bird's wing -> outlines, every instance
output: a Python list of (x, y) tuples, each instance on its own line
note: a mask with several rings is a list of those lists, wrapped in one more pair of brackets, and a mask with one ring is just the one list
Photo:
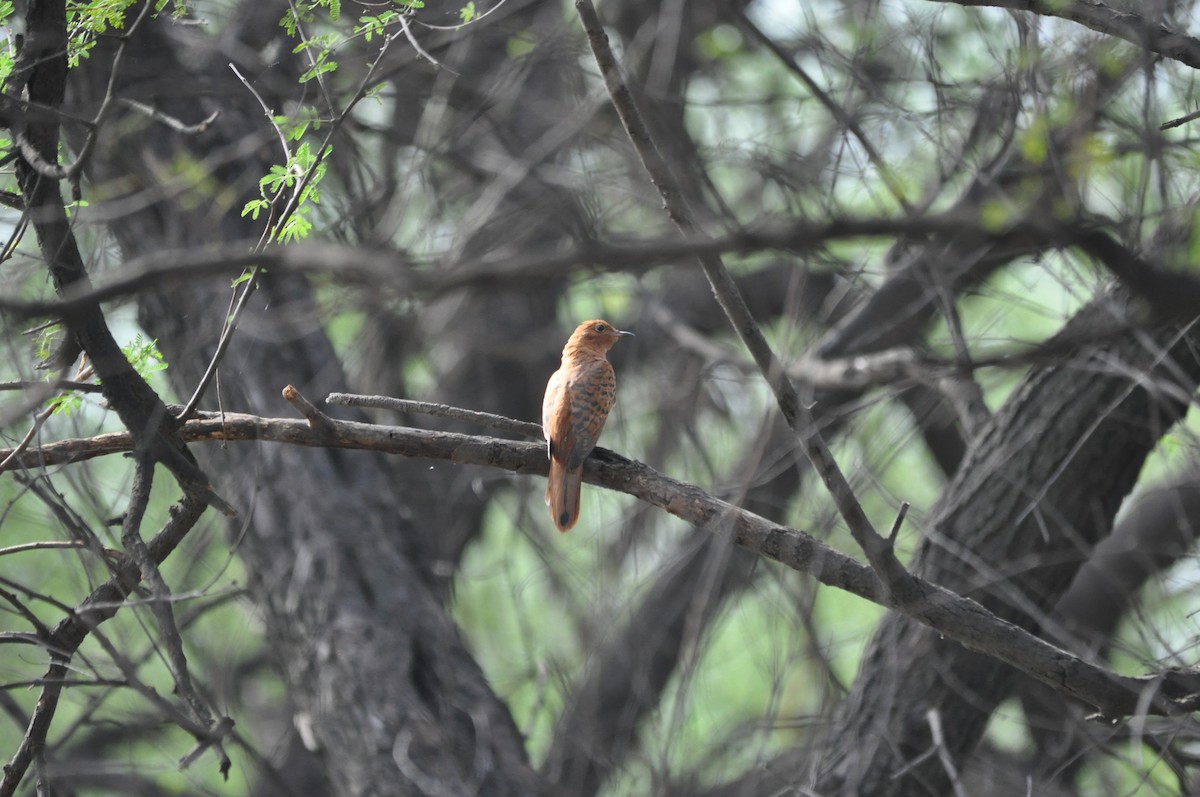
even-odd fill
[(577, 365), (571, 372), (567, 388), (564, 392), (569, 398), (570, 420), (574, 447), (569, 448), (568, 467), (580, 465), (596, 445), (606, 420), (615, 400), (615, 375), (611, 364), (601, 358)]
[(543, 432), (548, 444), (549, 457), (565, 461), (568, 452), (575, 443), (575, 432), (570, 420), (570, 381), (565, 368), (561, 368), (550, 377), (543, 402)]

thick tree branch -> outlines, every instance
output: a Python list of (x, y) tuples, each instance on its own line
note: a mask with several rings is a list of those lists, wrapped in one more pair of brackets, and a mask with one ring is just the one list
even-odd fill
[[(1200, 676), (1189, 672), (1172, 671), (1139, 677), (1122, 676), (1078, 658), (993, 615), (976, 602), (914, 576), (922, 600), (900, 602), (890, 598), (873, 569), (798, 530), (782, 526), (716, 498), (696, 486), (670, 478), (645, 465), (600, 448), (585, 466), (585, 481), (639, 498), (695, 525), (728, 535), (732, 542), (832, 586), (900, 612), (967, 647), (1015, 667), (1056, 690), (1095, 707), (1104, 717), (1124, 717), (1144, 711), (1154, 714), (1173, 714), (1194, 709), (1195, 694), (1200, 691)], [(184, 424), (181, 433), (186, 442), (260, 440), (304, 446), (363, 450), (498, 468), (525, 475), (546, 475), (545, 447), (538, 443), (329, 419), (329, 426), (316, 428), (307, 421), (227, 413), (223, 417), (195, 419)], [(132, 441), (126, 432), (50, 445), (24, 455), (32, 466), (82, 459), (131, 449)]]

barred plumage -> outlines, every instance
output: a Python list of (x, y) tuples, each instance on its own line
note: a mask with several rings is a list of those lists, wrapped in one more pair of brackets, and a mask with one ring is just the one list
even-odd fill
[(543, 430), (548, 443), (550, 466), (545, 499), (556, 527), (561, 531), (568, 531), (578, 520), (583, 463), (594, 448), (615, 400), (616, 381), (613, 369), (605, 356), (618, 339), (633, 333), (617, 330), (606, 321), (592, 320), (579, 325), (563, 349), (561, 366), (549, 379), (543, 403)]

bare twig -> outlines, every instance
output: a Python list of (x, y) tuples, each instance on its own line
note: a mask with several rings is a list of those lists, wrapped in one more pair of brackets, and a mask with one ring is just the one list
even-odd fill
[(30, 380), (21, 380), (0, 382), (0, 391), (35, 389), (45, 389), (47, 394), (62, 390), (89, 393), (102, 393), (100, 385), (90, 382), (85, 382), (66, 379), (59, 379), (50, 381)]
[(18, 614), (22, 616), (35, 630), (36, 637), (44, 643), (50, 636), (50, 631), (31, 609), (11, 591), (0, 589), (0, 597), (12, 606)]
[(231, 763), (223, 748), (223, 741), (233, 730), (235, 724), (231, 717), (226, 716), (221, 718), (210, 730), (207, 735), (198, 739), (196, 747), (181, 759), (178, 766), (180, 770), (186, 769), (207, 750), (211, 747), (215, 748), (221, 762), (221, 772), (226, 778)]
[(1175, 119), (1162, 124), (1159, 129), (1161, 130), (1165, 130), (1181, 126), (1197, 119), (1200, 118), (1200, 109), (1184, 116)]
[(327, 403), (346, 406), (378, 408), (400, 412), (424, 414), (478, 425), (537, 439), (543, 437), (543, 430), (539, 424), (512, 419), (504, 416), (464, 409), (442, 404), (402, 399), (384, 396), (361, 395), (341, 393), (331, 393), (325, 399)]
[(258, 103), (272, 128), (276, 133), (283, 151), (285, 162), (291, 161), (292, 155), (291, 149), (286, 136), (283, 131), (275, 121), (275, 115), (261, 95), (252, 85), (246, 77), (240, 72), (235, 64), (229, 63), (230, 68)]
[(219, 116), (220, 110), (214, 111), (207, 117), (197, 123), (189, 125), (149, 105), (127, 98), (122, 98), (118, 100), (124, 105), (145, 115), (165, 125), (171, 129), (184, 135), (198, 135), (206, 131)]
[(911, 505), (908, 501), (903, 501), (900, 506), (888, 537), (889, 543), (894, 544), (902, 527), (905, 518)]
[(283, 397), (305, 417), (311, 427), (315, 430), (324, 430), (330, 428), (330, 418), (322, 412), (305, 397), (293, 386), (289, 384), (282, 391)]
[(0, 471), (4, 470), (10, 463), (10, 461), (24, 451), (30, 445), (45, 422), (53, 414), (53, 408), (42, 411), (36, 414), (34, 420), (26, 434), (18, 444), (7, 457), (0, 461)]
[(968, 797), (959, 775), (958, 769), (950, 753), (946, 747), (944, 729), (942, 722), (941, 713), (937, 708), (930, 708), (926, 713), (926, 717), (930, 730), (932, 745), (952, 785), (955, 797)]
[(405, 13), (401, 13), (398, 17), (398, 22), (406, 38), (410, 44), (419, 55), (435, 67), (445, 68), (419, 44), (411, 30), (410, 24)]
[(85, 542), (72, 540), (59, 540), (55, 541), (43, 541), (7, 546), (0, 549), (0, 556), (10, 555), (37, 550), (68, 549), (85, 549), (89, 547)]

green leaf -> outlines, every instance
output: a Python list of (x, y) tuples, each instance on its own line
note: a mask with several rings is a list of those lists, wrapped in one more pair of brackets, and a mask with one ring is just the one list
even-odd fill
[(43, 330), (35, 337), (34, 342), (35, 355), (38, 361), (43, 362), (49, 361), (57, 345), (59, 328), (57, 325)]
[(83, 394), (78, 391), (72, 391), (61, 394), (52, 404), (52, 415), (62, 414), (68, 417), (74, 412), (80, 409), (83, 403)]
[(268, 200), (260, 198), (247, 202), (242, 210), (241, 217), (250, 215), (253, 220), (257, 220), (260, 214), (269, 207)]
[(313, 65), (299, 77), (299, 83), (305, 83), (320, 76), (320, 75), (336, 71), (338, 67), (338, 63), (329, 58), (330, 50), (326, 49), (319, 52), (315, 58)]
[(133, 341), (122, 347), (122, 351), (136, 371), (144, 377), (152, 373), (164, 370), (168, 367), (164, 357), (157, 347), (157, 339), (146, 339), (141, 333), (137, 333)]

